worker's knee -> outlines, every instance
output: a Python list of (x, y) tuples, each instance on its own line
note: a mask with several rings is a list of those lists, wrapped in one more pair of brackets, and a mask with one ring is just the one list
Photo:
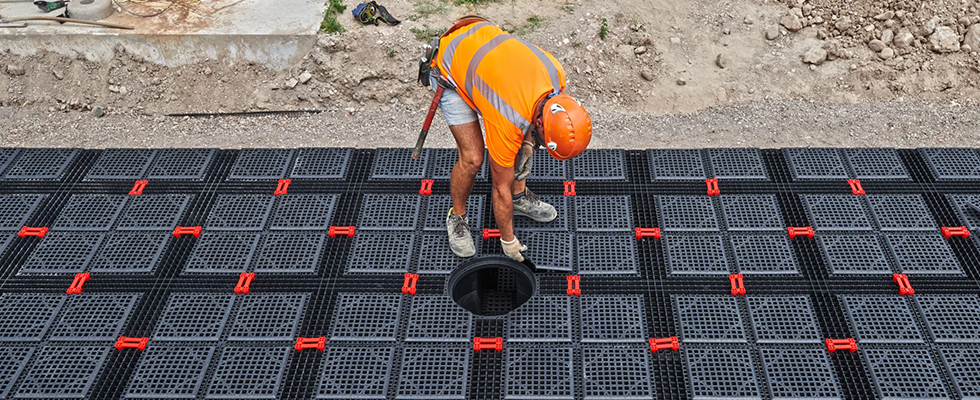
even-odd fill
[(469, 174), (476, 175), (479, 171), (484, 161), (484, 156), (482, 152), (476, 152), (478, 153), (471, 154), (461, 153), (458, 163), (458, 166), (463, 169), (463, 171)]

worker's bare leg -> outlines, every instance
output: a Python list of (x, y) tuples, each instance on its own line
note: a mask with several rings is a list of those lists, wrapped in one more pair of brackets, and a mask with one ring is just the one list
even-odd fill
[(450, 126), (450, 130), (456, 141), (459, 157), (451, 172), (451, 194), (453, 205), (453, 213), (457, 215), (464, 215), (467, 211), (466, 202), (474, 187), (476, 177), (484, 161), (484, 140), (478, 121), (474, 121), (466, 124)]

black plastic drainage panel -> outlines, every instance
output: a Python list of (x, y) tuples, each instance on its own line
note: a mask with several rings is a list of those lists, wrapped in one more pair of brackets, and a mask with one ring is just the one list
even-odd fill
[(537, 279), (529, 268), (508, 258), (495, 256), (475, 259), (460, 265), (450, 276), (447, 282), (447, 292), (458, 305), (478, 316), (495, 316), (507, 314), (521, 306), (535, 294), (537, 289)]

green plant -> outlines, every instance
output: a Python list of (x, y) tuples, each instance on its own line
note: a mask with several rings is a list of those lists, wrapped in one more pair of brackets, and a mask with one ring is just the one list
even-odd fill
[(391, 59), (394, 58), (395, 54), (395, 52), (394, 48), (389, 48), (386, 54), (387, 58)]
[(346, 7), (338, 0), (329, 0), (327, 4), (327, 8), (323, 19), (320, 25), (320, 30), (329, 33), (340, 33), (344, 32), (344, 29), (337, 19), (337, 15), (345, 11)]
[(346, 10), (346, 6), (343, 5), (340, 1), (341, 0), (329, 0), (327, 12), (333, 12), (337, 14), (344, 12)]
[(454, 4), (457, 5), (465, 5), (469, 4), (472, 5), (476, 5), (490, 3), (495, 1), (497, 0), (454, 0)]
[(560, 6), (560, 10), (570, 13), (574, 12), (575, 3), (574, 2), (570, 0), (566, 0), (563, 5)]
[(423, 24), (423, 28), (412, 27), (410, 30), (419, 41), (428, 42), (442, 34), (442, 31), (437, 29), (431, 28), (426, 24)]
[(432, 15), (440, 15), (445, 14), (448, 10), (448, 8), (442, 0), (424, 0), (416, 4), (414, 14), (408, 17), (409, 20), (417, 21), (421, 19), (426, 18)]
[(599, 38), (603, 40), (605, 40), (608, 35), (609, 30), (608, 29), (608, 25), (607, 21), (604, 17), (601, 22), (599, 33)]
[(529, 33), (533, 32), (539, 29), (542, 25), (545, 20), (544, 18), (537, 15), (532, 15), (531, 17), (527, 18), (526, 23), (521, 26), (514, 29), (513, 34), (517, 36), (522, 36)]

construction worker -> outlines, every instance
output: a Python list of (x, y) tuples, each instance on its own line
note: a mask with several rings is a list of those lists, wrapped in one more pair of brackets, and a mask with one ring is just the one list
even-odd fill
[[(475, 178), (483, 164), (485, 147), (489, 152), (493, 189), (492, 205), (504, 253), (515, 261), (524, 261), (521, 252), (527, 250), (514, 234), (513, 216), (527, 217), (539, 222), (550, 222), (557, 217), (556, 209), (526, 188), (525, 179), (531, 170), (534, 149), (543, 145), (551, 156), (559, 160), (566, 160), (583, 153), (591, 138), (592, 126), (589, 114), (577, 101), (565, 93), (565, 72), (557, 60), (549, 53), (512, 35), (480, 17), (467, 16), (462, 18), (432, 46), (435, 53), (429, 55), (430, 83), (435, 90), (440, 83), (447, 88), (438, 103), (457, 144), (459, 158), (451, 171), (451, 194), (453, 204), (446, 221), (451, 249), (459, 257), (472, 257), (476, 252), (467, 214), (466, 202), (474, 187)], [(486, 133), (485, 142), (478, 120), (478, 115), (482, 116)]]

